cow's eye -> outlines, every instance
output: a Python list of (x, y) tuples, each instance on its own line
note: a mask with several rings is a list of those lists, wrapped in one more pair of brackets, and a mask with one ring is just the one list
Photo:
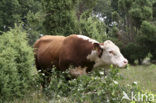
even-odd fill
[(109, 51), (110, 54), (113, 54), (113, 51)]
[(110, 54), (116, 55), (113, 51), (109, 51)]

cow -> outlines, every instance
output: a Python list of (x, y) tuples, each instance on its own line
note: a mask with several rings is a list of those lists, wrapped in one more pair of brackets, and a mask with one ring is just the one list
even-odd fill
[(125, 58), (123, 56), (120, 51), (120, 50), (112, 41), (108, 40), (107, 40), (103, 43), (99, 43), (99, 42), (86, 36), (82, 35), (70, 35), (64, 39), (63, 44), (60, 50), (59, 59), (59, 69), (61, 70), (65, 70), (70, 66), (68, 65), (73, 65), (76, 67), (80, 66), (83, 67), (87, 67), (86, 71), (89, 72), (94, 68), (97, 67), (103, 66), (107, 66), (112, 64), (121, 68), (126, 66), (128, 64), (128, 60)]
[[(105, 66), (104, 67), (111, 65), (111, 64), (117, 66), (121, 68), (126, 67), (127, 63), (128, 65), (128, 60), (121, 54), (120, 50), (112, 41), (108, 40), (104, 41), (103, 43), (99, 43), (99, 42), (86, 36), (82, 35), (79, 35), (73, 34), (71, 35), (66, 37), (62, 36), (44, 36), (39, 39), (39, 41), (38, 39), (34, 45), (35, 51), (35, 56), (36, 66), (38, 70), (46, 71), (46, 74), (44, 75), (48, 75), (48, 73), (50, 73), (52, 65), (55, 65), (57, 70), (64, 71), (69, 68), (70, 64), (71, 65), (75, 67), (80, 67), (85, 68), (86, 72), (90, 72), (93, 68)], [(78, 71), (78, 69), (74, 69), (73, 74), (78, 74), (78, 76), (81, 72), (80, 73), (76, 73), (76, 70)]]

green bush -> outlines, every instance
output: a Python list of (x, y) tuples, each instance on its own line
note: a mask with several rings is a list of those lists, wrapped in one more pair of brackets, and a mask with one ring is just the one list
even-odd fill
[(80, 25), (79, 23), (80, 27), (80, 34), (82, 34), (92, 38), (99, 41), (99, 42), (103, 42), (106, 37), (106, 25), (101, 21), (95, 17), (90, 17), (86, 19), (85, 18), (81, 18), (80, 21)]
[(19, 27), (15, 26), (15, 29), (11, 29), (10, 31), (3, 33), (0, 37), (0, 102), (7, 101), (9, 101), (13, 99), (18, 97), (22, 97), (28, 92), (31, 87), (32, 89), (33, 77), (33, 73), (34, 69), (33, 65), (34, 63), (33, 56), (33, 52), (32, 48), (28, 46), (26, 34), (24, 31), (22, 31), (21, 27)]
[(100, 71), (98, 70), (93, 71), (93, 72), (88, 74), (88, 75), (81, 76), (76, 79), (68, 80), (68, 81), (64, 78), (68, 76), (68, 71), (62, 73), (53, 69), (52, 74), (51, 80), (50, 84), (48, 88), (45, 88), (45, 92), (49, 97), (51, 100), (52, 101), (57, 102), (62, 100), (63, 101), (77, 103), (85, 103), (83, 102), (92, 103), (101, 103), (105, 102), (112, 103), (129, 103), (133, 101), (134, 100), (129, 100), (123, 99), (122, 101), (123, 93), (123, 92), (130, 96), (132, 92), (136, 94), (139, 93), (146, 93), (139, 88), (135, 83), (131, 85), (122, 85), (117, 82), (121, 77), (119, 74), (119, 69), (113, 68), (111, 68), (111, 69), (107, 76), (104, 76), (104, 73), (102, 69)]

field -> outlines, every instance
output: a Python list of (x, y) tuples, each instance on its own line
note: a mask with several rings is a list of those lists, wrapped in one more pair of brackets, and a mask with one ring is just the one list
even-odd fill
[(125, 78), (119, 82), (123, 84), (125, 84), (123, 85), (134, 83), (132, 82), (137, 82), (139, 86), (140, 85), (144, 90), (148, 90), (153, 92), (156, 93), (156, 65), (143, 65), (139, 66), (129, 66), (131, 67), (127, 70), (120, 70), (121, 75)]
[[(137, 82), (137, 86), (138, 84), (143, 90), (147, 90), (152, 92), (152, 93), (156, 94), (156, 65), (152, 65), (154, 64), (150, 65), (146, 65), (134, 66), (130, 66), (129, 69), (121, 69), (120, 72), (121, 76), (122, 74), (123, 79), (119, 81), (119, 84), (124, 85), (132, 84), (133, 82)], [(62, 98), (59, 100), (54, 100), (56, 99), (48, 100), (46, 97), (41, 91), (42, 90), (37, 90), (39, 91), (36, 91), (31, 94), (26, 96), (25, 99), (21, 100), (16, 100), (12, 102), (15, 103), (49, 103), (49, 102), (50, 101), (50, 103), (62, 103), (62, 102), (67, 103), (71, 102), (70, 98)], [(73, 100), (72, 102), (74, 102)]]

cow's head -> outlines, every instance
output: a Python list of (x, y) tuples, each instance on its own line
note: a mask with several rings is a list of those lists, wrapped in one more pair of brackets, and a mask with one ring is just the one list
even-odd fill
[(125, 58), (124, 57), (121, 53), (119, 48), (111, 41), (109, 40), (107, 40), (103, 43), (96, 43), (92, 44), (94, 45), (94, 52), (96, 52), (96, 57), (97, 55), (99, 60), (97, 61), (101, 62), (100, 65), (105, 64), (109, 65), (113, 64), (114, 65), (123, 68), (121, 67), (126, 67), (127, 63), (128, 65), (128, 60)]

